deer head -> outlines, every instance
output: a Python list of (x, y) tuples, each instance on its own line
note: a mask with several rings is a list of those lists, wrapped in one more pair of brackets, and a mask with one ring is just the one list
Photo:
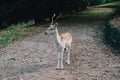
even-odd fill
[(45, 35), (48, 34), (55, 34), (55, 33), (57, 29), (58, 23), (56, 22), (58, 18), (60, 18), (61, 15), (57, 16), (54, 22), (54, 19), (56, 15), (57, 14), (53, 14), (51, 23), (50, 24), (48, 28), (45, 33)]

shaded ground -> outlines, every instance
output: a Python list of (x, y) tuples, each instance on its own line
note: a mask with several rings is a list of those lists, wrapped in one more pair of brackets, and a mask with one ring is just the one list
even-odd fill
[(120, 80), (120, 56), (115, 54), (119, 53), (115, 51), (104, 43), (103, 39), (104, 37), (103, 30), (104, 26), (103, 25), (104, 21), (96, 17), (97, 18), (89, 19), (85, 19), (85, 16), (74, 16), (67, 17), (65, 21), (60, 22), (59, 29), (60, 34), (64, 32), (70, 32), (73, 36), (72, 48), (71, 55), (71, 63), (69, 66), (65, 64), (64, 63), (65, 70), (55, 70), (56, 65), (57, 63), (56, 54), (55, 50), (54, 50), (49, 38), (43, 34), (44, 31), (36, 35), (29, 37), (26, 38), (22, 40), (9, 45), (6, 47), (1, 49), (0, 52), (0, 80)]

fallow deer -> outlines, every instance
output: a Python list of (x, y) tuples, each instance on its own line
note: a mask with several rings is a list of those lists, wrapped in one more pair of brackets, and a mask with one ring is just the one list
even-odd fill
[[(70, 62), (70, 55), (71, 47), (72, 39), (72, 35), (69, 33), (65, 33), (61, 35), (59, 35), (57, 27), (58, 27), (58, 23), (55, 22), (55, 24), (53, 18), (57, 15), (54, 14), (52, 17), (52, 21), (45, 33), (46, 34), (47, 34), (52, 38), (52, 42), (53, 42), (55, 49), (56, 47), (57, 57), (57, 62), (58, 60), (56, 69), (64, 69), (63, 64), (63, 56), (64, 52), (67, 52), (67, 57), (66, 62), (69, 66)], [(58, 16), (55, 21), (60, 17), (61, 16)]]

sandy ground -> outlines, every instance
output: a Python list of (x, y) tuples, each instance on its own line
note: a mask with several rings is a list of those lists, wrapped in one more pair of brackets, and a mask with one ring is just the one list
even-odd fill
[[(64, 70), (56, 70), (56, 66), (57, 62), (56, 53), (55, 49), (53, 47), (49, 37), (44, 35), (43, 33), (44, 31), (38, 34), (24, 39), (16, 42), (7, 46), (7, 47), (0, 49), (0, 80), (120, 80), (120, 56), (115, 54), (117, 54), (118, 53), (104, 43), (103, 38), (104, 40), (103, 27), (103, 22), (98, 20), (99, 21), (84, 21), (80, 19), (82, 18), (78, 16), (74, 16), (74, 20), (71, 16), (70, 18), (65, 20), (65, 21), (60, 22), (59, 29), (58, 27), (59, 31), (60, 34), (64, 32), (69, 32), (72, 34), (73, 38), (71, 56), (71, 63), (69, 66), (64, 63)], [(66, 54), (64, 54), (64, 61), (66, 58)]]

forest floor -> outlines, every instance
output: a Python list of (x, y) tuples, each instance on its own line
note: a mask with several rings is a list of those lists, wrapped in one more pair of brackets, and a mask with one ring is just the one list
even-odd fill
[[(71, 56), (71, 60), (70, 58), (71, 63), (69, 66), (64, 63), (64, 70), (56, 70), (57, 59), (55, 50), (53, 47), (49, 37), (45, 35), (44, 34), (45, 29), (47, 29), (47, 27), (43, 27), (43, 31), (42, 31), (38, 34), (31, 36), (25, 38), (16, 42), (12, 43), (6, 47), (1, 49), (0, 50), (0, 80), (120, 80), (120, 56), (117, 51), (116, 51), (109, 46), (110, 45), (105, 44), (104, 39), (104, 34), (103, 29), (104, 31), (104, 25), (105, 19), (106, 18), (97, 16), (92, 18), (85, 18), (85, 16), (75, 15), (73, 15), (68, 17), (64, 20), (60, 22), (59, 21), (59, 25), (58, 29), (60, 34), (64, 33), (65, 32), (69, 32), (72, 34), (73, 38)], [(66, 58), (66, 54), (64, 54), (64, 59)]]

